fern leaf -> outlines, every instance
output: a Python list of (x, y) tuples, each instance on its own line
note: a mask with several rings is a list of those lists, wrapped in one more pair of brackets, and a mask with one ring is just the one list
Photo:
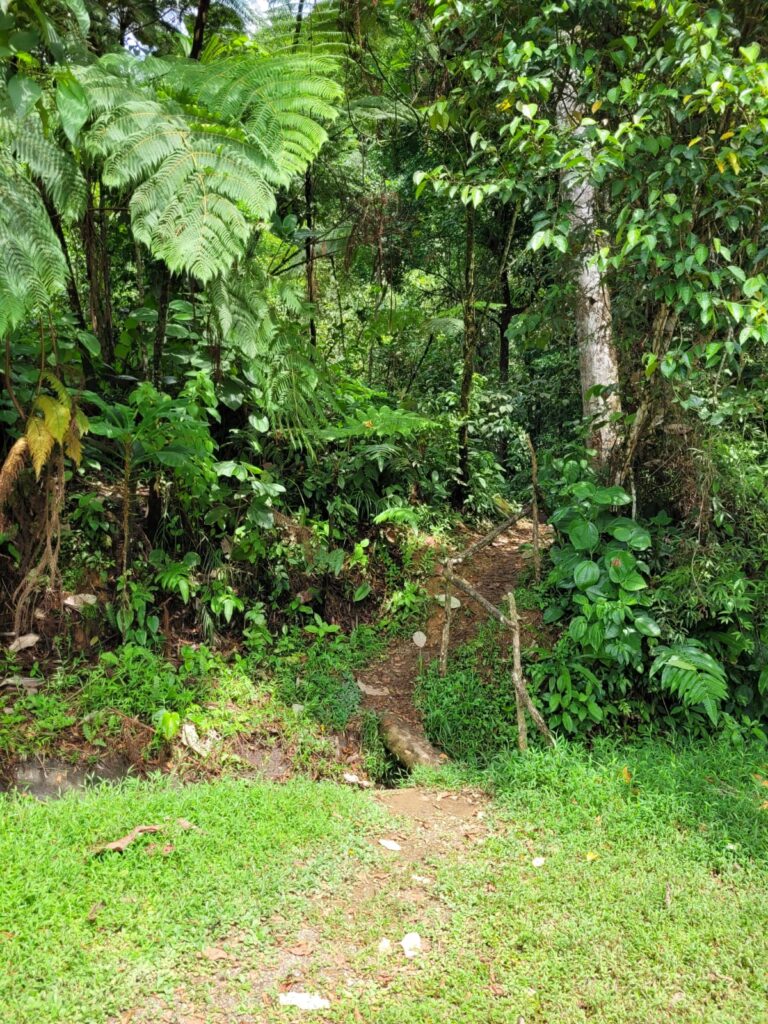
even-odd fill
[(54, 446), (54, 437), (47, 428), (43, 419), (33, 414), (29, 419), (26, 426), (25, 435), (36, 476), (39, 480), (42, 470), (49, 458)]
[(45, 395), (41, 395), (34, 401), (33, 410), (38, 411), (42, 414), (45, 427), (55, 441), (61, 445), (69, 429), (71, 417), (69, 408), (55, 399)]

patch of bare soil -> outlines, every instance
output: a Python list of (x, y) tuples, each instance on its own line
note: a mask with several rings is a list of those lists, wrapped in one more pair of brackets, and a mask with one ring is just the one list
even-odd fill
[[(321, 1001), (328, 1011), (340, 1003), (352, 1003), (362, 995), (386, 998), (386, 990), (395, 980), (416, 973), (423, 958), (440, 956), (441, 938), (450, 917), (450, 907), (435, 881), (437, 867), (468, 855), (474, 845), (484, 841), (490, 832), (487, 797), (470, 789), (460, 793), (415, 789), (378, 791), (371, 796), (391, 814), (383, 829), (370, 837), (376, 860), (338, 886), (322, 888), (270, 919), (268, 943), (236, 931), (216, 945), (201, 949), (171, 992), (151, 997), (144, 1005), (112, 1019), (111, 1024), (269, 1024), (294, 1017), (283, 1001), (305, 997)], [(321, 1022), (327, 1019), (321, 1008), (307, 1017)]]
[[(421, 717), (413, 702), (414, 688), (421, 669), (439, 655), (445, 612), (436, 601), (423, 631), (428, 639), (421, 650), (409, 639), (394, 642), (382, 659), (368, 667), (359, 677), (363, 698), (363, 706), (381, 713), (390, 712), (412, 725), (420, 728)], [(516, 583), (526, 565), (526, 553), (521, 549), (532, 541), (532, 522), (527, 519), (523, 519), (457, 568), (457, 572), (494, 605), (501, 608), (506, 596)], [(473, 638), (480, 626), (488, 620), (488, 613), (466, 595), (458, 594), (462, 606), (453, 612), (451, 623), (450, 650), (455, 650)], [(535, 611), (521, 611), (523, 644), (526, 638), (526, 630), (539, 621), (539, 613)], [(427, 589), (431, 596), (444, 593), (445, 585), (439, 572), (428, 582)], [(479, 539), (479, 535), (467, 533), (465, 548)]]

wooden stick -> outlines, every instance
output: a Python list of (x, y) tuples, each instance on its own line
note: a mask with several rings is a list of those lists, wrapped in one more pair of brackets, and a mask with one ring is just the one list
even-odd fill
[(527, 503), (518, 513), (504, 521), (487, 534), (464, 551), (458, 555), (448, 559), (448, 565), (457, 565), (464, 561), (489, 544), (518, 521), (528, 515), (531, 510), (531, 504)]
[(450, 641), (451, 618), (452, 612), (451, 603), (452, 599), (451, 594), (451, 588), (446, 577), (444, 594), (445, 600), (445, 604), (444, 609), (445, 613), (441, 641), (439, 668), (439, 673), (441, 677), (445, 677), (447, 670), (449, 645)]
[(515, 693), (518, 733), (518, 746), (520, 751), (524, 752), (528, 749), (527, 730), (527, 725), (525, 717), (525, 699), (523, 695), (525, 688), (522, 672), (520, 645), (520, 631), (514, 591), (510, 591), (507, 596), (509, 607), (509, 617), (513, 624), (512, 633), (513, 656), (512, 681)]
[(538, 583), (541, 577), (541, 553), (539, 532), (538, 483), (538, 469), (536, 453), (530, 435), (526, 434), (526, 441), (529, 449), (531, 460), (532, 492), (531, 512), (532, 522), (533, 557), (534, 579)]
[[(508, 628), (514, 631), (514, 627), (508, 616), (505, 615), (465, 580), (451, 572), (449, 568), (445, 565), (443, 572), (445, 579), (464, 592), (479, 604), (492, 616)], [(555, 747), (555, 740), (552, 734), (538, 709), (534, 705), (525, 687), (524, 693), (520, 693), (526, 708), (536, 726), (551, 746)]]

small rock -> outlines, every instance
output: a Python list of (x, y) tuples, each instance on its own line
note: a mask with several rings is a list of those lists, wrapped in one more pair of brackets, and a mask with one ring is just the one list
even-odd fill
[(304, 712), (305, 708), (304, 704), (297, 703), (292, 704), (292, 710), (295, 715), (300, 715)]
[(425, 633), (421, 631), (416, 631), (413, 635), (412, 639), (414, 644), (421, 650), (426, 644), (427, 640)]

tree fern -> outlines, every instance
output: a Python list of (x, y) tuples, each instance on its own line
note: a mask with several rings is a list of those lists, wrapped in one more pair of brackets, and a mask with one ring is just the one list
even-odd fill
[(212, 312), (212, 326), (230, 352), (237, 353), (245, 368), (245, 375), (261, 394), (259, 404), (270, 419), (272, 426), (285, 432), (297, 443), (309, 444), (309, 433), (317, 429), (322, 413), (322, 399), (326, 389), (322, 388), (322, 376), (302, 331), (283, 317), (287, 311), (295, 312), (304, 307), (288, 284), (272, 280), (251, 260), (246, 268), (238, 274), (218, 278), (209, 284), (207, 292)]
[(690, 640), (685, 643), (676, 644), (670, 647), (659, 647), (650, 672), (651, 677), (661, 672), (661, 684), (687, 706), (701, 705), (713, 723), (717, 722), (719, 705), (727, 694), (727, 680), (723, 666), (705, 652), (695, 641)]
[(62, 290), (66, 281), (67, 267), (61, 247), (52, 226), (40, 194), (35, 186), (23, 173), (18, 163), (12, 159), (7, 150), (0, 150), (0, 246), (3, 256), (0, 266), (0, 334), (14, 327), (31, 311), (47, 306), (51, 299)]
[(338, 64), (334, 56), (305, 51), (302, 47), (272, 55), (251, 44), (239, 52), (219, 54), (214, 48), (209, 62), (146, 59), (142, 61), (112, 55), (79, 73), (87, 92), (94, 120), (86, 141), (91, 153), (104, 159), (103, 178), (106, 185), (133, 188), (130, 206), (134, 233), (174, 271), (188, 271), (204, 283), (229, 270), (244, 253), (255, 226), (268, 220), (275, 207), (275, 188), (285, 185), (313, 159), (327, 137), (321, 121), (335, 117), (334, 103), (342, 93), (334, 77)]

